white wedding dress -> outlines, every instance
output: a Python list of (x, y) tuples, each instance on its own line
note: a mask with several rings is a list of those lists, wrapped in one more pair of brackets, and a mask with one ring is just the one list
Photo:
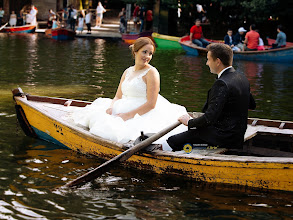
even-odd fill
[[(143, 78), (152, 67), (146, 70), (142, 73), (134, 78), (130, 79), (130, 75), (134, 70), (134, 66), (127, 68), (125, 78), (122, 84), (122, 98), (115, 102), (112, 109), (112, 115), (107, 114), (106, 111), (109, 107), (111, 105), (112, 99), (106, 98), (97, 98), (92, 104), (73, 112), (72, 117), (75, 123), (78, 124), (89, 127), (91, 133), (106, 139), (122, 143), (137, 139), (143, 130), (144, 134), (151, 133), (156, 133), (176, 122), (179, 116), (187, 113), (185, 107), (171, 103), (159, 94), (155, 108), (143, 115), (136, 114), (134, 118), (125, 121), (121, 118), (115, 115), (119, 113), (125, 113), (133, 110), (144, 104), (147, 100), (146, 84), (143, 80)], [(155, 142), (163, 145), (163, 150), (172, 150), (165, 140), (172, 135), (187, 131), (187, 126), (181, 125)]]

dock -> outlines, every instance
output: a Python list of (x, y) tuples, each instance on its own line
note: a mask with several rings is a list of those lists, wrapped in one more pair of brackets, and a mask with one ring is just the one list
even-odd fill
[[(105, 18), (104, 20), (103, 18), (103, 23), (100, 28), (95, 27), (93, 23), (92, 24), (91, 30), (91, 34), (87, 34), (87, 28), (85, 24), (84, 27), (84, 28), (82, 33), (80, 35), (79, 31), (76, 31), (76, 37), (81, 38), (107, 38), (118, 39), (122, 39), (121, 33), (119, 31), (119, 20), (116, 18)], [(35, 32), (38, 33), (45, 33), (46, 27), (45, 29), (46, 25), (47, 24), (39, 23), (39, 27), (41, 28), (37, 28)], [(77, 30), (77, 26), (76, 24), (76, 28)]]

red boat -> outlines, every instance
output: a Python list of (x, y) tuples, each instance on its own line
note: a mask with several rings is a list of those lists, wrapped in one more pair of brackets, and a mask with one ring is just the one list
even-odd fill
[(7, 33), (34, 33), (36, 28), (36, 25), (25, 25), (21, 26), (9, 27), (4, 27), (0, 32)]
[(74, 39), (76, 34), (75, 31), (71, 30), (72, 29), (61, 28), (57, 28), (55, 29), (47, 29), (45, 32), (46, 36), (47, 36), (55, 40), (72, 40)]

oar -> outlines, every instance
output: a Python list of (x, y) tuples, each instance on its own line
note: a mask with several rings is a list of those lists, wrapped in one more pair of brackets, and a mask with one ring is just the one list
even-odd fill
[(66, 184), (60, 188), (62, 188), (80, 186), (102, 175), (106, 170), (114, 165), (114, 164), (125, 161), (137, 152), (145, 148), (175, 128), (181, 124), (179, 121), (153, 135), (136, 145), (127, 150), (108, 161), (91, 171)]
[(5, 27), (6, 27), (8, 23), (4, 24), (4, 25), (0, 27), (0, 31)]

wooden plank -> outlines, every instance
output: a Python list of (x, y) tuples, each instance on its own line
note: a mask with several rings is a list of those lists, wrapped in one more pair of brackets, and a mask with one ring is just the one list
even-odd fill
[(248, 124), (254, 124), (255, 126), (257, 125), (261, 125), (269, 127), (277, 127), (279, 128), (282, 124), (282, 129), (293, 129), (293, 122), (289, 121), (272, 120), (265, 119), (253, 118), (249, 118), (248, 120)]
[(89, 104), (91, 104), (91, 102), (82, 101), (76, 100), (67, 99), (59, 98), (46, 97), (42, 96), (37, 96), (27, 95), (27, 100), (32, 101), (41, 102), (45, 102), (55, 104), (65, 105), (66, 102), (71, 102), (70, 106), (84, 107)]

